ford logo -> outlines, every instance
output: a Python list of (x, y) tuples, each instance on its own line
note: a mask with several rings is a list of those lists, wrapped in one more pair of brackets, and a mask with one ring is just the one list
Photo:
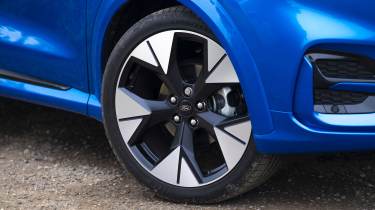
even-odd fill
[(192, 107), (190, 105), (184, 104), (180, 106), (180, 111), (184, 112), (188, 112), (192, 110)]

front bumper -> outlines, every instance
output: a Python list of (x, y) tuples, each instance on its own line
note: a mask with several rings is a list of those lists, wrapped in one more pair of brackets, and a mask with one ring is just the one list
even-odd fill
[(375, 150), (375, 131), (372, 132), (360, 131), (351, 132), (347, 131), (329, 131), (317, 128), (312, 128), (308, 127), (295, 118), (292, 113), (272, 111), (271, 113), (275, 130), (269, 134), (259, 135), (254, 135), (255, 140), (258, 151), (262, 153), (269, 154), (313, 153), (320, 152), (357, 151)]
[(313, 73), (314, 69), (308, 59), (304, 59), (301, 66), (296, 86), (296, 90), (294, 96), (293, 112), (270, 111), (273, 122), (274, 128), (273, 132), (266, 134), (254, 134), (258, 152), (271, 154), (280, 153), (304, 153), (327, 152), (350, 151), (375, 150), (375, 113), (351, 114), (344, 114), (340, 113), (334, 114), (324, 114), (315, 112), (314, 107)]

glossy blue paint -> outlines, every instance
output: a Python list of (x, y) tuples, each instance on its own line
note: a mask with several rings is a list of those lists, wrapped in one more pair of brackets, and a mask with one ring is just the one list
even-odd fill
[(341, 82), (343, 83), (338, 83), (330, 87), (334, 90), (351, 91), (361, 92), (370, 93), (375, 93), (375, 83), (364, 83), (346, 82)]
[(86, 63), (86, 32), (85, 28), (86, 24), (86, 0), (58, 0), (54, 1), (40, 0), (31, 2), (27, 0), (0, 1), (0, 69), (8, 70), (49, 81), (69, 86), (89, 93)]
[[(312, 67), (305, 57), (307, 50), (316, 48), (353, 53), (375, 58), (375, 14), (373, 10), (375, 2), (368, 0), (357, 2), (353, 0), (328, 0), (324, 1), (308, 0), (177, 0), (182, 4), (191, 9), (210, 27), (229, 54), (239, 76), (246, 99), (253, 126), (253, 132), (258, 150), (265, 153), (289, 153), (356, 150), (375, 149), (375, 129), (374, 114), (342, 115), (317, 114), (313, 112)], [(73, 87), (67, 91), (55, 90), (7, 80), (0, 80), (0, 91), (1, 95), (29, 101), (84, 114), (101, 120), (101, 84), (103, 68), (102, 57), (104, 39), (107, 28), (116, 12), (130, 0), (57, 0), (52, 2), (45, 0), (29, 3), (24, 0), (15, 0), (0, 2), (0, 68)], [(332, 89), (374, 92), (374, 84), (341, 83), (332, 87)]]
[(92, 95), (89, 96), (88, 105), (87, 115), (96, 119), (99, 121), (102, 121), (102, 113), (100, 100), (94, 95), (90, 94)]
[(374, 130), (366, 132), (364, 131), (359, 132), (353, 131), (352, 132), (348, 131), (330, 131), (327, 129), (321, 129), (308, 126), (296, 119), (292, 113), (284, 112), (272, 111), (271, 114), (273, 118), (275, 127), (276, 129), (271, 133), (263, 135), (255, 135), (257, 142), (257, 147), (258, 151), (269, 154), (280, 154), (303, 153), (308, 153), (342, 151), (360, 151), (373, 150), (375, 147), (375, 143)]

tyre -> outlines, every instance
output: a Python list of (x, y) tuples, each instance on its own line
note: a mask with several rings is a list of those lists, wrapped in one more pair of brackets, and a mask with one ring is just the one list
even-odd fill
[(231, 198), (256, 187), (269, 178), (274, 172), (279, 164), (278, 157), (257, 154), (251, 132), (252, 128), (239, 81), (230, 59), (208, 28), (190, 11), (183, 7), (174, 7), (157, 12), (146, 17), (137, 23), (123, 35), (111, 54), (105, 70), (102, 95), (104, 126), (111, 145), (119, 161), (142, 183), (155, 191), (158, 196), (176, 202), (209, 203), (217, 202)]

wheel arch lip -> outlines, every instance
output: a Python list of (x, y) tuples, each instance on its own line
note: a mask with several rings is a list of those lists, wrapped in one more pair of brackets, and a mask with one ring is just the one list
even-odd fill
[(96, 13), (92, 19), (93, 23), (89, 25), (87, 30), (89, 35), (87, 39), (88, 41), (88, 74), (90, 82), (90, 90), (91, 94), (96, 96), (96, 98), (101, 99), (102, 70), (103, 66), (102, 59), (102, 55), (103, 47), (105, 36), (107, 29), (110, 24), (111, 20), (116, 13), (122, 6), (128, 2), (128, 0), (102, 0), (98, 2), (98, 8)]
[[(249, 113), (253, 126), (253, 132), (256, 134), (264, 134), (272, 132), (273, 128), (271, 116), (260, 76), (258, 73), (256, 65), (246, 44), (240, 32), (235, 25), (229, 14), (225, 10), (219, 0), (208, 1), (192, 0), (176, 0), (181, 4), (190, 9), (206, 23), (216, 36), (228, 53), (234, 65), (239, 78), (248, 105)], [(112, 18), (119, 9), (127, 3), (127, 0), (107, 0), (101, 2), (92, 28), (88, 34), (92, 34), (89, 39), (89, 55), (88, 62), (90, 82), (90, 88), (93, 95), (101, 99), (102, 69), (103, 64), (101, 57), (106, 30)]]

